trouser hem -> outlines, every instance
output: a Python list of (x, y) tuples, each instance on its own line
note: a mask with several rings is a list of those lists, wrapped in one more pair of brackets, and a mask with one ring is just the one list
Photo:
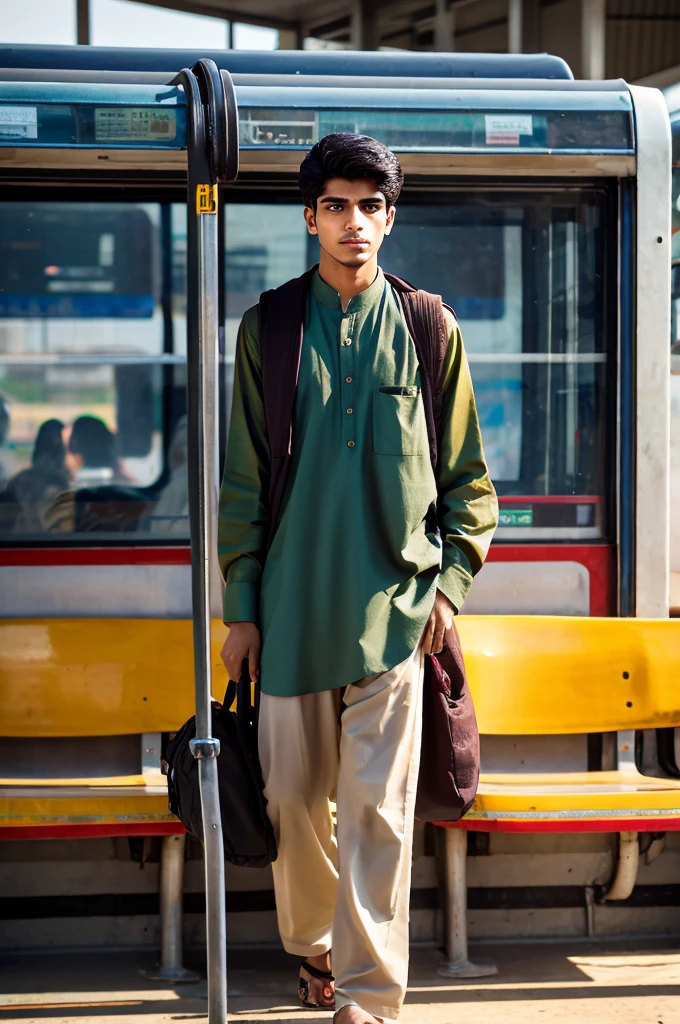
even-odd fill
[(357, 1006), (362, 1010), (374, 1016), (385, 1018), (389, 1020), (396, 1020), (400, 1012), (401, 1007), (381, 1005), (373, 1002), (368, 992), (364, 996), (360, 997), (360, 1001), (354, 998), (344, 995), (336, 989), (335, 993), (336, 1015), (345, 1006)]
[(331, 951), (331, 946), (326, 943), (320, 943), (309, 945), (300, 944), (286, 940), (281, 940), (286, 952), (293, 955), (304, 957), (323, 955)]

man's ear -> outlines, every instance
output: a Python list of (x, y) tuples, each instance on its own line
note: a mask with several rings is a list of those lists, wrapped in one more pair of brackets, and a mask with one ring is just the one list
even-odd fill
[(313, 208), (305, 206), (303, 214), (309, 234), (314, 235), (318, 234), (318, 230), (316, 224), (316, 214)]
[(391, 231), (393, 226), (396, 213), (396, 209), (395, 205), (391, 205), (387, 211), (386, 222), (385, 235), (389, 235)]

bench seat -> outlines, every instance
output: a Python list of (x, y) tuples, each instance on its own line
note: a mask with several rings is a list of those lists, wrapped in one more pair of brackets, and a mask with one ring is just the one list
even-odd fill
[(680, 831), (680, 780), (649, 778), (627, 770), (597, 772), (542, 774), (482, 774), (474, 807), (458, 825), (462, 828), (481, 831), (592, 831), (653, 830)]
[(447, 923), (448, 963), (439, 970), (446, 977), (464, 979), (496, 972), (492, 965), (470, 963), (467, 952), (466, 893), (466, 831), (540, 833), (612, 832), (620, 834), (618, 862), (605, 899), (627, 899), (635, 883), (639, 856), (638, 833), (680, 831), (680, 778), (641, 775), (635, 760), (637, 731), (680, 727), (680, 623), (674, 620), (499, 616), (462, 616), (457, 621), (480, 732), (485, 737), (513, 737), (514, 742), (503, 749), (522, 751), (522, 737), (610, 736), (615, 749), (614, 770), (560, 771), (551, 770), (550, 743), (545, 743), (545, 772), (519, 771), (517, 757), (494, 765), (494, 772), (482, 771), (476, 802), (462, 821), (446, 825)]
[(179, 820), (168, 812), (167, 785), (102, 785), (98, 779), (93, 785), (33, 784), (0, 786), (0, 839), (99, 837), (121, 835), (164, 835), (181, 834), (185, 831)]

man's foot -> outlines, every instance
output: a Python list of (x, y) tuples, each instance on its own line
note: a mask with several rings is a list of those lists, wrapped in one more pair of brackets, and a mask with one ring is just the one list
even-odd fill
[(299, 997), (304, 1006), (334, 1009), (334, 981), (331, 971), (331, 960), (330, 953), (314, 956), (309, 956), (301, 963), (299, 981)]
[(377, 1024), (383, 1024), (383, 1019), (372, 1015), (363, 1010), (359, 1007), (354, 1005), (346, 1005), (340, 1009), (334, 1018), (333, 1024)]

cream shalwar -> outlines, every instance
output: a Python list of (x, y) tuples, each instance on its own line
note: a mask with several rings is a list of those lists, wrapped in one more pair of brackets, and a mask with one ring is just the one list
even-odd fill
[[(390, 670), (342, 688), (294, 696), (260, 695), (259, 746), (269, 815), (277, 837), (278, 855), (273, 867), (279, 929), (285, 950), (303, 957), (323, 953), (331, 949), (336, 980), (336, 1007), (354, 1003), (379, 1018), (396, 1019), (405, 995), (408, 970), (408, 931), (413, 825), (421, 741), (423, 654), (420, 646), (407, 660)], [(333, 828), (328, 800), (337, 798), (337, 840)]]

